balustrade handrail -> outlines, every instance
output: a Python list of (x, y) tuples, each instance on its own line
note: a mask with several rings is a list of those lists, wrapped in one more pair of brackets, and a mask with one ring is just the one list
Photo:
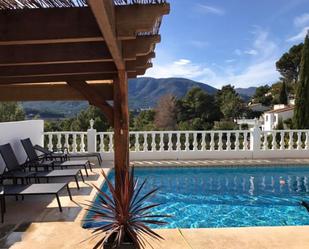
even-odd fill
[[(237, 155), (247, 155), (262, 152), (264, 153), (276, 151), (289, 151), (293, 153), (296, 151), (304, 152), (309, 150), (309, 129), (299, 130), (284, 130), (262, 131), (257, 126), (249, 130), (188, 130), (166, 131), (154, 130), (156, 131), (129, 131), (130, 138), (129, 143), (131, 152), (138, 154), (156, 153), (155, 154), (175, 152), (180, 154), (187, 153), (213, 153), (228, 152)], [(114, 153), (114, 131), (98, 132), (92, 128), (85, 131), (62, 131), (44, 132), (45, 144), (49, 149), (60, 150), (67, 148), (73, 152), (102, 152), (108, 154)]]

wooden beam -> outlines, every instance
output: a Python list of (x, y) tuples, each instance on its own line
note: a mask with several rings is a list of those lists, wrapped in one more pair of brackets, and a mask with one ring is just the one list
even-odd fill
[[(118, 75), (114, 73), (89, 73), (85, 74), (75, 73), (76, 74), (60, 75), (50, 75), (40, 76), (36, 76), (8, 77), (0, 77), (0, 84), (19, 84), (40, 83), (60, 82), (77, 81), (81, 81), (102, 80), (112, 80)], [(129, 78), (136, 78), (137, 74), (136, 72), (129, 72), (128, 75)]]
[[(90, 72), (111, 73), (117, 73), (117, 70), (113, 62), (90, 62), (88, 63), (80, 63), (54, 64), (32, 65), (25, 65), (3, 66), (0, 67), (0, 77), (17, 77), (33, 75), (40, 76), (53, 75), (74, 74), (78, 73), (78, 74)], [(139, 56), (135, 58), (137, 60), (131, 60), (126, 62), (126, 72), (134, 72), (138, 69), (144, 68), (144, 69), (148, 68), (147, 62), (156, 55), (153, 52), (145, 56)]]
[(109, 51), (105, 44), (101, 42), (92, 42), (90, 43), (78, 43), (56, 44), (27, 45), (5, 46), (0, 46), (0, 65), (21, 64), (25, 64), (34, 63), (38, 64), (45, 63), (57, 63), (65, 61), (69, 62), (76, 61), (82, 61), (84, 60), (89, 61), (95, 60), (112, 61), (112, 59)]
[[(67, 64), (78, 63), (109, 62), (113, 62), (113, 59), (107, 47), (104, 42), (88, 42), (86, 43), (67, 43), (63, 44), (59, 43), (53, 44), (47, 44), (35, 45), (31, 44), (27, 45), (16, 45), (0, 46), (0, 66), (36, 65), (49, 64)], [(154, 50), (155, 43), (160, 40), (160, 36), (145, 36), (143, 37), (139, 37), (135, 40), (125, 41), (123, 43), (123, 52), (125, 61), (132, 60), (136, 60), (136, 56), (146, 56)]]
[(138, 37), (134, 40), (123, 41), (122, 44), (123, 55), (125, 59), (135, 58), (138, 56), (144, 56), (154, 51), (155, 45), (155, 44), (160, 42), (162, 40), (161, 39), (160, 35), (151, 35), (147, 36), (140, 36)]
[(117, 29), (117, 37), (121, 37), (123, 39), (132, 39), (132, 37), (135, 37), (138, 32), (152, 32), (154, 27), (156, 23), (160, 17), (169, 13), (170, 9), (170, 5), (168, 4), (137, 5), (126, 5), (120, 6), (116, 9)]
[[(82, 63), (60, 64), (34, 65), (4, 66), (0, 67), (0, 77), (9, 76), (17, 76), (38, 75), (64, 74), (73, 73), (71, 74), (80, 73), (94, 72), (109, 73), (117, 73), (117, 70), (113, 62), (96, 62), (94, 63)], [(135, 68), (132, 68), (132, 64), (130, 70), (135, 70)]]
[[(0, 15), (0, 45), (15, 45), (38, 44), (83, 42), (88, 41), (101, 41), (103, 38), (90, 8), (85, 7), (83, 8), (57, 8), (35, 9), (1, 10)], [(136, 39), (136, 32), (140, 30), (151, 31), (154, 23), (157, 18), (168, 12), (169, 8), (168, 3), (162, 6), (152, 5), (146, 5), (143, 10), (140, 6), (133, 5), (127, 6), (115, 6), (115, 12), (116, 26), (118, 31), (117, 40)]]
[(69, 81), (68, 84), (70, 86), (74, 89), (78, 91), (88, 100), (89, 104), (99, 107), (102, 111), (108, 120), (111, 126), (112, 125), (113, 127), (114, 121), (114, 113), (113, 109), (100, 95), (96, 90), (96, 89), (89, 84), (88, 84), (84, 81)]
[(121, 45), (117, 39), (116, 34), (116, 27), (115, 8), (113, 0), (88, 0), (88, 3), (93, 13), (108, 48), (109, 48), (110, 52), (118, 70), (125, 70), (125, 65), (123, 57), (121, 51)]
[[(84, 96), (78, 90), (74, 89), (66, 84), (58, 84), (38, 84), (16, 85), (0, 85), (0, 101), (56, 101), (73, 100), (71, 101), (80, 100), (86, 100)], [(113, 100), (113, 83), (101, 83), (99, 84), (91, 84), (91, 87), (100, 95), (103, 100)]]

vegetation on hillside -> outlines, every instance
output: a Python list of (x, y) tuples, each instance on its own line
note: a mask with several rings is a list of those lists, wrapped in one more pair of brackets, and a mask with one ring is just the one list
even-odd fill
[(20, 121), (25, 119), (25, 114), (20, 104), (16, 102), (0, 102), (0, 122), (1, 122)]

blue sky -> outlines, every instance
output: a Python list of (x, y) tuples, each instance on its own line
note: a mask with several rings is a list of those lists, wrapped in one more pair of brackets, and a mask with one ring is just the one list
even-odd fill
[(183, 77), (209, 84), (215, 87), (220, 87), (226, 84), (230, 84), (240, 87), (258, 86), (264, 84), (271, 84), (277, 81), (279, 76), (275, 68), (275, 61), (293, 45), (302, 42), (309, 27), (309, 0), (185, 0), (170, 0), (171, 8), (171, 14), (164, 17), (161, 29), (162, 40), (156, 49), (157, 56), (153, 61), (154, 67), (146, 72), (146, 76), (159, 78), (168, 77)]

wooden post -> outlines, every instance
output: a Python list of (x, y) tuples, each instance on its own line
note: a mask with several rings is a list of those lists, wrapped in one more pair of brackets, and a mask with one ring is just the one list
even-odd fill
[(129, 168), (129, 120), (128, 97), (128, 83), (127, 74), (124, 70), (120, 70), (118, 74), (118, 78), (115, 79), (114, 84), (114, 152), (115, 174), (115, 182), (116, 190), (120, 189), (122, 181), (122, 177)]

